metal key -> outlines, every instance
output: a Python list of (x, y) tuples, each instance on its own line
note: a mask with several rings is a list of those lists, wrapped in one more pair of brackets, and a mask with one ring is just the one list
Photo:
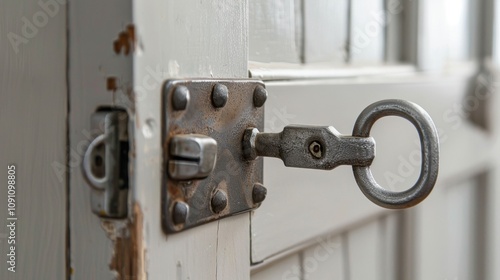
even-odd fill
[[(340, 165), (352, 165), (354, 176), (358, 185), (367, 198), (376, 204), (386, 208), (397, 209), (410, 207), (417, 204), (427, 197), (432, 190), (437, 179), (439, 160), (439, 141), (437, 131), (432, 120), (426, 111), (416, 104), (408, 101), (400, 100), (383, 100), (369, 106), (359, 115), (353, 130), (353, 136), (342, 135), (332, 127), (290, 125), (285, 127), (281, 133), (268, 133), (260, 132), (255, 128), (247, 128), (243, 136), (242, 147), (244, 157), (248, 160), (252, 160), (260, 156), (281, 158), (286, 166), (293, 167), (330, 170)], [(375, 156), (375, 140), (369, 136), (370, 130), (377, 119), (390, 115), (400, 116), (410, 121), (416, 128), (420, 137), (422, 160), (420, 176), (414, 186), (407, 190), (400, 192), (395, 192), (382, 188), (374, 179), (370, 169), (371, 164)]]

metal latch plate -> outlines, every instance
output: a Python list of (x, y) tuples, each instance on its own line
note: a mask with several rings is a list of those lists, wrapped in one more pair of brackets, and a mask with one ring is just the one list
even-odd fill
[[(190, 228), (218, 219), (252, 210), (260, 205), (260, 199), (256, 199), (255, 186), (261, 186), (263, 175), (263, 160), (245, 161), (242, 152), (242, 137), (246, 128), (253, 127), (263, 130), (264, 118), (264, 108), (259, 100), (255, 100), (254, 92), (264, 89), (263, 82), (256, 80), (221, 80), (201, 79), (199, 80), (172, 80), (165, 83), (163, 93), (163, 136), (162, 140), (164, 161), (164, 167), (162, 188), (162, 223), (165, 232), (170, 233), (178, 232)], [(184, 134), (201, 134), (215, 139), (217, 143), (217, 157), (215, 167), (208, 177), (204, 179), (184, 180), (174, 180), (168, 176), (169, 148), (172, 137)], [(222, 87), (226, 98), (214, 100), (213, 95)]]

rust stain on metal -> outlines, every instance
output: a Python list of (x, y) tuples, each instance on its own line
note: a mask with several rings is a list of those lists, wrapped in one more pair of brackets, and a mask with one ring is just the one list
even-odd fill
[(111, 270), (117, 272), (117, 280), (140, 279), (146, 279), (146, 275), (144, 265), (144, 258), (145, 252), (142, 233), (143, 215), (139, 204), (135, 203), (133, 206), (132, 216), (125, 226), (123, 228), (117, 229), (113, 221), (104, 221), (102, 225), (108, 236), (114, 243), (114, 247), (113, 256), (109, 266)]
[[(244, 130), (249, 127), (263, 128), (263, 107), (256, 107), (253, 103), (253, 94), (256, 86), (264, 86), (262, 82), (255, 80), (223, 80), (204, 79), (200, 80), (177, 80), (168, 81), (164, 87), (162, 109), (162, 141), (164, 162), (163, 167), (167, 166), (169, 155), (169, 141), (174, 135), (195, 133), (211, 137), (217, 141), (218, 148), (216, 165), (211, 175), (203, 180), (194, 180), (188, 183), (181, 181), (169, 180), (164, 171), (162, 197), (162, 225), (166, 233), (178, 232), (214, 220), (249, 211), (259, 206), (252, 201), (252, 186), (256, 183), (262, 183), (262, 158), (252, 162), (244, 160), (241, 151), (241, 143)], [(183, 201), (190, 206), (189, 219), (183, 225), (177, 225), (172, 223), (169, 212), (176, 201)], [(171, 99), (175, 88), (181, 85), (187, 87), (190, 93), (190, 100), (188, 106), (183, 110), (173, 110)], [(218, 189), (227, 193), (228, 202), (227, 207), (219, 213), (214, 213), (211, 208), (211, 198)], [(219, 84), (226, 86), (229, 92), (229, 97), (224, 107), (217, 107), (213, 105), (212, 95), (214, 88)]]
[(128, 24), (124, 31), (122, 31), (118, 34), (118, 38), (115, 39), (113, 43), (113, 47), (114, 51), (116, 54), (120, 54), (123, 52), (124, 55), (129, 55), (135, 48), (136, 43), (136, 39), (135, 28), (133, 24)]

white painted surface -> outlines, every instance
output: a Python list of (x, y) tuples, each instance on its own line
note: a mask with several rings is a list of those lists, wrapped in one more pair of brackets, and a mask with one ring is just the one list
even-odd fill
[(343, 280), (348, 279), (346, 275), (345, 270), (347, 263), (345, 259), (344, 251), (347, 250), (340, 235), (330, 234), (317, 239), (318, 243), (304, 250), (302, 260), (303, 271), (305, 280)]
[[(128, 92), (132, 85), (132, 64), (133, 40), (128, 38), (130, 50), (127, 56), (124, 47), (118, 55), (114, 49), (114, 41), (119, 40), (120, 32), (127, 32), (127, 25), (132, 24), (132, 11), (130, 3), (114, 0), (105, 2), (91, 1), (73, 1), (69, 6), (69, 80), (70, 104), (69, 125), (70, 129), (69, 138), (71, 152), (68, 165), (68, 171), (70, 175), (70, 252), (71, 279), (111, 279), (117, 275), (122, 275), (127, 272), (118, 272), (112, 271), (111, 264), (115, 254), (123, 254), (130, 249), (124, 247), (122, 252), (115, 251), (116, 237), (129, 234), (118, 229), (124, 227), (126, 220), (107, 221), (108, 234), (104, 226), (104, 220), (97, 217), (90, 208), (90, 197), (91, 189), (82, 176), (81, 163), (85, 149), (92, 139), (90, 128), (90, 116), (101, 105), (115, 105), (129, 109), (132, 103), (127, 96)], [(115, 92), (107, 89), (107, 79), (111, 77), (116, 77), (117, 88)]]
[(384, 257), (384, 251), (382, 247), (380, 225), (376, 220), (365, 224), (358, 228), (351, 230), (347, 235), (348, 258), (347, 258), (349, 269), (349, 279), (356, 280), (370, 279), (375, 280), (386, 280), (381, 278), (382, 268), (382, 260)]
[(261, 62), (277, 62), (300, 63), (302, 54), (302, 22), (301, 5), (299, 0), (294, 1), (286, 0), (251, 0), (249, 4), (249, 60)]
[(251, 280), (261, 280), (278, 279), (297, 280), (301, 280), (302, 274), (301, 259), (299, 254), (294, 254), (271, 264), (270, 266), (256, 272), (251, 275)]
[(385, 38), (385, 26), (386, 28), (385, 17), (386, 13), (383, 0), (351, 0), (351, 10), (350, 45), (350, 62), (357, 64), (363, 63), (366, 64), (381, 64), (384, 60)]
[[(0, 59), (1, 63), (0, 78), (0, 126), (1, 130), (0, 153), (0, 221), (0, 279), (66, 279), (66, 258), (67, 202), (66, 175), (63, 170), (53, 170), (53, 163), (62, 168), (66, 161), (66, 130), (67, 105), (66, 70), (66, 15), (65, 6), (59, 5), (59, 10), (50, 16), (38, 5), (38, 1), (1, 1), (0, 6)], [(9, 247), (15, 244), (8, 244), (7, 212), (8, 206), (7, 166), (11, 164), (16, 166), (16, 240), (16, 273), (8, 271), (7, 256)], [(36, 24), (32, 19), (37, 14)]]
[[(144, 222), (142, 226), (145, 270), (149, 279), (240, 279), (244, 280), (250, 277), (250, 267), (249, 213), (211, 223), (177, 234), (165, 235), (161, 228), (161, 177), (163, 169), (161, 134), (161, 90), (163, 81), (168, 78), (187, 77), (247, 77), (248, 47), (248, 19), (247, 2), (227, 0), (221, 1), (133, 1), (134, 17), (140, 47), (134, 58), (134, 94), (136, 103), (134, 119), (135, 133), (135, 147), (133, 189), (133, 200), (138, 203), (144, 216)], [(157, 78), (156, 83), (149, 82)], [(151, 133), (142, 133), (146, 130)]]
[(473, 17), (475, 10), (471, 9), (472, 4), (472, 0), (444, 0), (445, 24), (446, 31), (443, 35), (447, 36), (444, 40), (446, 48), (446, 56), (447, 60), (456, 61), (463, 61), (469, 59), (471, 56), (471, 48), (473, 43), (471, 41), (471, 20), (477, 20), (477, 18)]
[(332, 1), (326, 0), (319, 1), (304, 1), (303, 9), (304, 19), (304, 57), (305, 63), (326, 62), (343, 65), (347, 59), (347, 55), (348, 23), (349, 18), (348, 7), (348, 0), (342, 0)]
[(417, 64), (420, 69), (428, 71), (437, 71), (443, 68), (446, 57), (446, 41), (442, 39), (446, 32), (446, 25), (444, 0), (422, 0), (418, 2), (418, 38), (417, 42), (418, 46), (417, 53)]

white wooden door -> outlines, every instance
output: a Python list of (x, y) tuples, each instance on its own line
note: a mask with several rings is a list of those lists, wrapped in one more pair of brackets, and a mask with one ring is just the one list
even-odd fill
[[(7, 140), (0, 142), (2, 165), (15, 164), (19, 177), (18, 273), (10, 273), (2, 263), (0, 279), (227, 279), (260, 280), (267, 279), (384, 279), (500, 279), (500, 251), (499, 162), (497, 77), (495, 69), (500, 60), (497, 52), (496, 1), (364, 0), (313, 1), (305, 0), (223, 0), (81, 1), (1, 2), (0, 57), (4, 65), (0, 78), (0, 123)], [(164, 233), (161, 226), (161, 180), (163, 169), (161, 134), (161, 93), (164, 80), (179, 78), (254, 78), (264, 80), (269, 94), (265, 109), (265, 131), (276, 132), (289, 124), (330, 125), (348, 135), (360, 110), (378, 100), (393, 98), (410, 100), (427, 109), (440, 132), (441, 150), (440, 175), (435, 189), (423, 203), (406, 211), (389, 211), (374, 205), (359, 191), (349, 166), (326, 171), (285, 168), (279, 159), (265, 159), (264, 182), (269, 194), (259, 209), (170, 235)], [(103, 219), (91, 213), (90, 190), (81, 173), (83, 151), (91, 140), (90, 115), (101, 105), (124, 107), (130, 116), (131, 141), (127, 219)], [(376, 179), (393, 191), (408, 188), (419, 175), (419, 137), (411, 124), (399, 118), (383, 118), (371, 132), (377, 143), (377, 155), (373, 167)], [(24, 34), (27, 20), (35, 25), (37, 34)], [(0, 249), (6, 252), (6, 231), (0, 231)], [(0, 208), (7, 209), (3, 196), (8, 190), (2, 183)], [(23, 35), (13, 44), (11, 33)], [(0, 180), (6, 181), (7, 172), (1, 171)], [(5, 212), (1, 211), (0, 219), (6, 220)]]

